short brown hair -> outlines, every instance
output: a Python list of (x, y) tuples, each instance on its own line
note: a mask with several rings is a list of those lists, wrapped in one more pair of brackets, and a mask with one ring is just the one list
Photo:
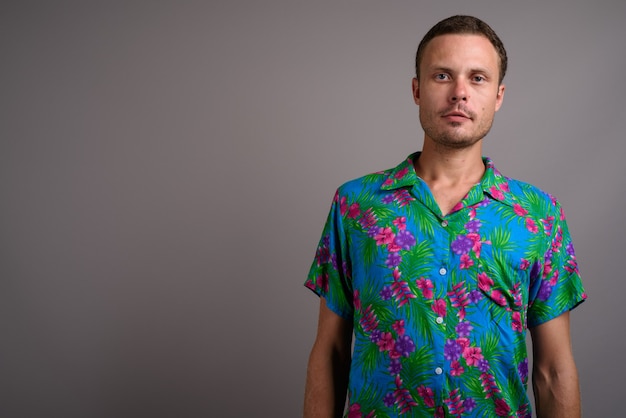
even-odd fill
[(503, 43), (492, 28), (480, 19), (471, 16), (457, 15), (445, 19), (439, 22), (428, 31), (419, 44), (416, 55), (415, 64), (416, 76), (419, 81), (420, 72), (419, 67), (422, 60), (424, 51), (428, 43), (435, 37), (448, 34), (472, 34), (481, 35), (487, 38), (495, 48), (499, 58), (499, 84), (501, 84), (506, 72), (507, 66), (507, 55)]

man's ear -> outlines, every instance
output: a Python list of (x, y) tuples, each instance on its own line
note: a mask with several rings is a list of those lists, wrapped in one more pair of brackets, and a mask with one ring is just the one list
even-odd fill
[(415, 103), (415, 104), (419, 106), (419, 96), (420, 98), (419, 91), (419, 82), (417, 78), (413, 78), (412, 81), (412, 87), (413, 99)]
[(500, 108), (502, 104), (504, 96), (505, 89), (505, 85), (504, 84), (500, 84), (498, 87), (498, 90), (496, 100), (496, 106), (495, 111), (498, 111)]

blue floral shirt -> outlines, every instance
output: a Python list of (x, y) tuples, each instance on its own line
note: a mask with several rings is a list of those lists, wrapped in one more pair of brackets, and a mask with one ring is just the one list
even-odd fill
[(330, 310), (353, 323), (354, 343), (348, 391), (349, 401), (348, 417), (482, 417), (486, 416), (531, 417), (531, 409), (527, 395), (528, 363), (526, 348), (526, 330), (556, 317), (578, 305), (586, 298), (582, 285), (572, 242), (561, 206), (554, 198), (533, 186), (501, 175), (488, 158), (484, 158), (486, 171), (481, 182), (475, 185), (450, 213), (443, 216), (428, 187), (414, 172), (413, 161), (417, 152), (393, 169), (368, 175), (342, 185), (337, 191), (305, 286), (324, 298)]

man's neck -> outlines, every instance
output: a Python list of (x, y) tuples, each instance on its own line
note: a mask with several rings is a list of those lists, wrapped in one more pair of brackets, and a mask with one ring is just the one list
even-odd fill
[(464, 149), (442, 149), (431, 146), (425, 141), (423, 149), (418, 159), (413, 162), (416, 173), (428, 186), (443, 215), (447, 215), (464, 197), (474, 185), (480, 182), (485, 171), (485, 167), (482, 158), (480, 143)]
[(484, 174), (485, 168), (482, 158), (482, 151), (480, 142), (471, 147), (460, 149), (447, 149), (433, 145), (431, 142), (425, 141), (420, 157), (414, 161), (414, 167), (417, 175), (429, 184), (438, 184), (444, 187), (452, 187), (463, 184), (475, 184), (479, 182)]

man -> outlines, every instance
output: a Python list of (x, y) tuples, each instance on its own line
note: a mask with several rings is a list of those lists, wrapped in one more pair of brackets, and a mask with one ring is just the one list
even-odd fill
[(580, 404), (577, 372), (571, 349), (568, 312), (585, 299), (571, 239), (560, 204), (551, 196), (526, 183), (504, 177), (481, 152), (482, 140), (491, 128), (495, 112), (502, 106), (507, 57), (500, 39), (486, 23), (470, 16), (455, 16), (438, 23), (425, 36), (418, 47), (413, 92), (424, 134), (423, 151), (413, 154), (395, 168), (350, 181), (338, 189), (306, 285), (321, 297), (318, 331), (308, 364), (304, 416), (309, 417), (341, 416), (348, 393), (347, 417), (531, 417), (531, 407), (527, 396), (528, 364), (525, 341), (526, 329), (530, 329), (533, 343), (535, 404), (538, 417), (580, 417)]

